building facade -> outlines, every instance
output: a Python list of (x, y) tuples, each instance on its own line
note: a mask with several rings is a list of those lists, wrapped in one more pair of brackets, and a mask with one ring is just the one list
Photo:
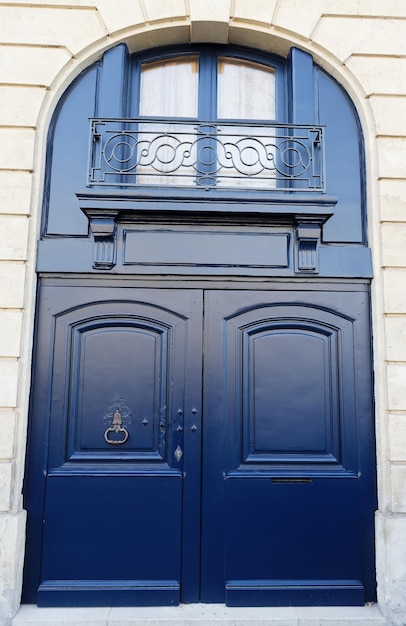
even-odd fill
[[(403, 163), (406, 148), (403, 110), (406, 94), (405, 7), (397, 0), (381, 2), (342, 0), (300, 2), (296, 0), (250, 0), (221, 0), (217, 2), (201, 2), (197, 0), (173, 0), (162, 2), (155, 0), (122, 1), (116, 4), (103, 0), (86, 3), (80, 1), (69, 3), (62, 0), (56, 2), (0, 2), (1, 41), (0, 54), (0, 90), (2, 97), (0, 133), (3, 147), (0, 163), (1, 198), (0, 215), (1, 224), (0, 247), (0, 311), (2, 332), (0, 338), (0, 421), (2, 435), (0, 439), (0, 529), (1, 562), (0, 579), (0, 619), (9, 625), (20, 604), (24, 562), (26, 527), (26, 502), (22, 498), (25, 469), (34, 467), (28, 459), (32, 458), (39, 442), (27, 437), (30, 396), (35, 406), (36, 383), (40, 386), (41, 377), (32, 378), (34, 336), (36, 327), (37, 286), (45, 285), (38, 280), (39, 275), (55, 282), (47, 286), (57, 286), (55, 281), (68, 279), (70, 288), (80, 273), (82, 279), (95, 280), (95, 276), (106, 275), (116, 261), (116, 251), (111, 252), (109, 228), (121, 228), (120, 224), (131, 223), (134, 229), (134, 219), (129, 217), (132, 207), (128, 194), (125, 201), (99, 194), (95, 211), (95, 198), (89, 196), (89, 190), (75, 189), (81, 218), (86, 226), (86, 231), (68, 232), (72, 247), (62, 248), (61, 242), (57, 242), (57, 252), (52, 242), (58, 231), (49, 230), (46, 245), (37, 246), (40, 239), (44, 239), (44, 196), (49, 195), (49, 160), (58, 139), (54, 121), (61, 110), (61, 103), (66, 101), (65, 93), (74, 93), (74, 81), (94, 64), (99, 64), (111, 82), (103, 84), (103, 78), (98, 79), (109, 106), (101, 105), (96, 114), (93, 109), (88, 116), (102, 120), (149, 115), (141, 110), (124, 114), (120, 104), (114, 109), (114, 99), (119, 81), (115, 56), (129, 54), (132, 58), (149, 59), (149, 51), (157, 49), (176, 51), (182, 55), (191, 43), (202, 57), (217, 47), (227, 55), (229, 50), (244, 50), (231, 57), (257, 63), (266, 58), (275, 59), (275, 72), (283, 67), (289, 83), (290, 95), (294, 94), (292, 105), (286, 105), (290, 112), (284, 133), (291, 123), (306, 126), (318, 123), (306, 114), (300, 120), (300, 109), (305, 107), (305, 97), (313, 98), (310, 90), (302, 85), (299, 77), (312, 66), (312, 70), (325, 77), (335, 94), (346, 94), (354, 109), (354, 126), (358, 133), (355, 143), (360, 146), (355, 165), (351, 168), (351, 153), (348, 158), (350, 174), (338, 164), (337, 171), (342, 172), (340, 190), (350, 188), (353, 183), (350, 177), (356, 168), (359, 177), (358, 188), (363, 208), (359, 216), (359, 227), (364, 233), (358, 240), (353, 230), (357, 226), (350, 219), (341, 226), (343, 233), (335, 238), (332, 228), (329, 232), (327, 224), (337, 222), (346, 211), (345, 203), (340, 204), (329, 196), (329, 188), (321, 190), (317, 201), (304, 200), (287, 203), (280, 195), (278, 201), (266, 200), (263, 185), (259, 197), (264, 206), (272, 205), (272, 209), (262, 209), (273, 215), (267, 235), (275, 237), (275, 249), (280, 250), (279, 245), (282, 240), (291, 242), (289, 252), (285, 267), (282, 252), (270, 266), (285, 269), (257, 270), (262, 261), (245, 263), (243, 270), (231, 270), (231, 266), (238, 266), (239, 260), (232, 263), (222, 257), (223, 246), (232, 231), (241, 227), (241, 220), (227, 222), (227, 230), (221, 229), (218, 214), (209, 233), (218, 236), (217, 261), (200, 264), (224, 266), (217, 287), (221, 291), (230, 287), (224, 285), (229, 279), (246, 283), (270, 278), (296, 286), (298, 280), (312, 285), (313, 292), (330, 292), (340, 284), (350, 294), (354, 283), (368, 285), (371, 277), (371, 331), (373, 354), (375, 448), (373, 464), (376, 468), (377, 484), (377, 506), (374, 497), (370, 497), (366, 506), (375, 509), (375, 562), (378, 606), (388, 624), (400, 625), (405, 623), (406, 607), (406, 394), (406, 300), (404, 294), (404, 279), (406, 275), (405, 237), (406, 233), (405, 202), (402, 192), (406, 185)], [(121, 278), (142, 277), (145, 281), (146, 265), (159, 265), (161, 270), (155, 272), (154, 280), (159, 290), (165, 287), (165, 282), (158, 283), (158, 273), (161, 281), (174, 274), (185, 293), (186, 270), (174, 270), (174, 265), (185, 267), (186, 262), (178, 257), (164, 268), (158, 254), (150, 260), (147, 238), (142, 263), (134, 261), (138, 253), (129, 245), (134, 235), (128, 227), (120, 241), (126, 241), (128, 257), (124, 257)], [(349, 396), (354, 398), (355, 414), (362, 414), (368, 401), (360, 399), (369, 396), (372, 402), (372, 393), (366, 382), (356, 382), (352, 392), (351, 380), (363, 379), (359, 371), (370, 368), (370, 361), (356, 360), (352, 364), (354, 371), (351, 376), (344, 365), (337, 375), (337, 389), (343, 389), (343, 395), (337, 406), (345, 406)], [(74, 257), (80, 258), (78, 239), (84, 236), (93, 252), (93, 267), (75, 265)], [(342, 328), (336, 318), (326, 319), (322, 313), (318, 321), (320, 336), (327, 337), (326, 328), (339, 328), (339, 337), (347, 337), (343, 321)], [(118, 432), (125, 432), (125, 410), (115, 408), (112, 414)], [(326, 142), (326, 177), (328, 181), (330, 166), (340, 159)], [(219, 196), (217, 202), (227, 204), (227, 212), (242, 212), (233, 197)], [(372, 445), (371, 429), (364, 430), (362, 417), (352, 435), (362, 441), (369, 436)], [(357, 319), (360, 304), (354, 301), (339, 319)], [(362, 265), (361, 243), (371, 251), (371, 264)], [(368, 352), (364, 338), (360, 344), (348, 348), (350, 353)], [(329, 298), (320, 295), (320, 312), (332, 309)], [(256, 115), (228, 115), (221, 116), (233, 119), (240, 117), (250, 118), (250, 123), (255, 125)], [(330, 127), (326, 123), (326, 139), (334, 134), (334, 113)], [(339, 256), (346, 244), (360, 244), (357, 253), (351, 245), (344, 253), (345, 261)], [(300, 474), (300, 480), (318, 482), (314, 474)], [(193, 271), (189, 275), (212, 276), (216, 271)], [(270, 474), (271, 478), (278, 481), (290, 479), (287, 469), (283, 476)], [(243, 318), (241, 327), (254, 328), (254, 320)], [(334, 396), (334, 380), (330, 371), (327, 387)], [(234, 541), (242, 541), (243, 533), (234, 528)], [(162, 328), (170, 328), (172, 317), (161, 320)], [(285, 296), (278, 303), (282, 306), (297, 299)], [(249, 232), (257, 235), (258, 221), (253, 221)], [(112, 435), (108, 435), (109, 423), (107, 419), (107, 445), (114, 434), (114, 424), (111, 420)], [(351, 448), (351, 424), (344, 427)], [(155, 295), (156, 300), (148, 305), (167, 307), (160, 302), (160, 296)], [(73, 299), (78, 307), (84, 306), (80, 296), (76, 294)], [(290, 146), (300, 130), (294, 126), (293, 136), (289, 136)], [(183, 453), (181, 440), (175, 449), (180, 459)], [(370, 472), (370, 459), (358, 474)], [(26, 565), (26, 570), (32, 567), (35, 556), (31, 556)], [(267, 112), (258, 116), (278, 119), (276, 115)], [(30, 487), (30, 476), (28, 472), (25, 484), (25, 493)], [(347, 339), (339, 339), (337, 344), (344, 350)], [(375, 596), (371, 592), (364, 597), (368, 601), (375, 601)], [(48, 331), (40, 328), (37, 336), (46, 337)], [(213, 351), (212, 361), (214, 372), (218, 359)], [(57, 220), (63, 231), (63, 210)], [(309, 309), (311, 301), (302, 296), (303, 304)], [(320, 501), (315, 500), (315, 507), (322, 508), (324, 495)], [(304, 438), (301, 443), (310, 449), (313, 445)], [(344, 455), (348, 470), (350, 453), (346, 451)], [(82, 148), (77, 162), (85, 162)], [(246, 595), (235, 602), (243, 603), (249, 594), (245, 588)], [(241, 515), (241, 511), (234, 509), (231, 518)], [(363, 499), (358, 515), (362, 517), (364, 509)], [(174, 117), (194, 117), (188, 112)], [(183, 317), (191, 305), (184, 303)], [(161, 196), (154, 200), (161, 208), (162, 200)], [(289, 447), (281, 434), (281, 446)], [(269, 455), (269, 463), (281, 461)], [(337, 429), (345, 420), (340, 414)], [(362, 333), (356, 329), (354, 335), (358, 340)], [(209, 528), (213, 520), (207, 523), (206, 535), (210, 534)], [(157, 246), (162, 239), (154, 239), (152, 245)], [(303, 310), (300, 319), (300, 329), (303, 329)], [(71, 306), (68, 296), (64, 311)], [(104, 212), (97, 212), (104, 201)], [(257, 454), (249, 448), (247, 456)], [(206, 112), (200, 117), (209, 122)], [(247, 197), (247, 203), (259, 200)], [(178, 228), (176, 237), (184, 237)], [(230, 364), (236, 359), (230, 352)], [(178, 424), (178, 433), (182, 432), (183, 425)], [(114, 288), (105, 280), (104, 287)], [(266, 427), (262, 438), (267, 442)], [(68, 158), (75, 154), (75, 144)], [(342, 499), (352, 499), (346, 492)], [(333, 270), (336, 261), (341, 269)], [(213, 330), (214, 343), (219, 339)], [(29, 499), (36, 501), (32, 490)], [(190, 245), (195, 247), (197, 239), (193, 239)], [(333, 348), (328, 347), (326, 354), (331, 354)], [(172, 509), (165, 513), (173, 518)], [(291, 198), (296, 190), (289, 188)], [(198, 326), (193, 326), (197, 336), (199, 332)], [(213, 298), (213, 311), (218, 304)], [(367, 311), (362, 319), (370, 319)], [(354, 450), (354, 458), (362, 454)], [(255, 600), (246, 600), (248, 604), (255, 604)], [(301, 187), (297, 180), (291, 185)], [(212, 546), (212, 551), (216, 553), (218, 546)], [(147, 312), (138, 313), (144, 319)], [(60, 187), (67, 189), (66, 184), (62, 182)], [(182, 224), (178, 216), (175, 224)], [(235, 124), (229, 134), (235, 133)], [(118, 175), (125, 176), (122, 168)], [(339, 436), (341, 446), (347, 450)], [(137, 264), (144, 268), (133, 269)], [(307, 350), (306, 340), (302, 347)], [(99, 190), (93, 185), (96, 195)], [(265, 359), (266, 366), (272, 364)], [(152, 285), (144, 282), (143, 287)], [(282, 314), (289, 317), (287, 310)], [(147, 429), (147, 423), (141, 428)]]

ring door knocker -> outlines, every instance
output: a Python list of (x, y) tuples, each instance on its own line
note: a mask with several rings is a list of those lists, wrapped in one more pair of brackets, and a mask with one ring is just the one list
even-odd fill
[[(113, 445), (119, 445), (123, 444), (127, 441), (129, 434), (126, 428), (122, 424), (122, 416), (118, 410), (114, 414), (112, 424), (111, 426), (107, 428), (104, 434), (104, 438), (107, 443)], [(124, 436), (120, 439), (110, 439), (109, 434), (113, 432), (117, 434), (122, 432)]]

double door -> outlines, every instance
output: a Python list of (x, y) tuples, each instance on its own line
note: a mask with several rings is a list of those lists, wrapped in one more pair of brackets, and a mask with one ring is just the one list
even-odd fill
[(374, 478), (368, 287), (362, 284), (319, 285), (268, 283), (233, 287), (232, 283), (214, 284), (208, 290), (167, 283), (158, 288), (140, 287), (130, 281), (120, 283), (44, 280), (40, 292), (32, 401), (30, 453), (25, 491), (28, 525), (25, 600), (43, 605), (154, 605), (184, 602), (224, 602), (230, 605), (361, 604), (374, 598), (373, 536)]

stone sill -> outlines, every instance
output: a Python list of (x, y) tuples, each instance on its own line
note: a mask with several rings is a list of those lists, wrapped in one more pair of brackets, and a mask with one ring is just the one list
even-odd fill
[(377, 605), (358, 607), (277, 607), (265, 608), (261, 607), (247, 608), (226, 607), (220, 604), (193, 604), (174, 607), (123, 607), (111, 608), (107, 607), (87, 608), (40, 608), (30, 605), (22, 606), (12, 621), (10, 626), (385, 626), (385, 620)]

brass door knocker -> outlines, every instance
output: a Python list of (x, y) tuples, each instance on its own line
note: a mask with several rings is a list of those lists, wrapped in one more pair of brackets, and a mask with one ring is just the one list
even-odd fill
[[(126, 428), (122, 424), (122, 417), (119, 411), (116, 411), (113, 416), (113, 420), (111, 426), (107, 428), (104, 434), (104, 438), (107, 443), (113, 445), (119, 445), (123, 444), (127, 441), (129, 434)], [(123, 437), (120, 439), (111, 439), (108, 434), (112, 432), (119, 433), (123, 433)]]

